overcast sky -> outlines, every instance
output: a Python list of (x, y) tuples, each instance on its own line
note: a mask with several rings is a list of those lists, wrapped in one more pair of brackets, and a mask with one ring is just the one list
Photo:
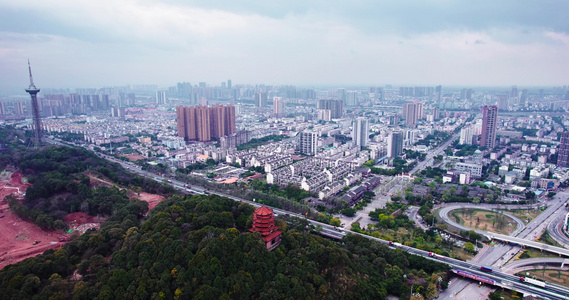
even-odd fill
[(176, 0), (0, 0), (0, 91), (27, 87), (27, 58), (31, 60), (36, 86), (41, 87), (95, 87), (153, 83), (166, 87), (180, 81), (195, 83), (202, 81), (214, 85), (231, 78), (234, 84), (249, 83), (311, 85), (378, 85), (391, 84), (436, 85), (509, 85), (528, 86), (569, 84), (569, 1), (481, 0), (474, 1), (422, 0), (413, 1), (303, 0), (272, 1), (268, 0), (208, 0), (198, 1)]

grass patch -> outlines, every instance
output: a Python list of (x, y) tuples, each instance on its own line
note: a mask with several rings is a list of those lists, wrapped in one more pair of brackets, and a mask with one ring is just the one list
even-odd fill
[(471, 259), (475, 256), (474, 255), (458, 247), (456, 247), (450, 252), (449, 253), (451, 254), (451, 258), (460, 259), (466, 261)]
[(529, 219), (531, 221), (532, 220), (540, 214), (542, 213), (542, 210), (538, 209), (530, 209), (528, 210), (500, 210), (502, 211), (510, 214), (523, 220), (526, 224), (530, 222), (526, 221)]
[(569, 287), (569, 271), (559, 270), (539, 269), (534, 270), (530, 270), (521, 272), (515, 275), (522, 276), (527, 276), (528, 272), (530, 277), (534, 278), (538, 280), (550, 282)]
[(539, 242), (550, 245), (563, 248), (563, 246), (562, 246), (558, 243), (549, 235), (548, 231), (546, 231), (536, 240)]
[(528, 258), (532, 258), (547, 257), (557, 258), (560, 256), (559, 255), (545, 251), (543, 251), (543, 252), (537, 249), (531, 248), (525, 248), (524, 250), (525, 256), (523, 253), (520, 257), (520, 259)]
[(512, 231), (516, 229), (516, 222), (511, 218), (499, 213), (485, 210), (473, 209), (458, 209), (451, 213), (452, 217), (460, 224), (472, 228), (500, 234), (509, 235)]

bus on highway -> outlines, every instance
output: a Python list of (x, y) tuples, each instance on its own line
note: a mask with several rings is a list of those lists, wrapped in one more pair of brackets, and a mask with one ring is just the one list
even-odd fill
[(492, 268), (484, 266), (483, 266), (479, 269), (485, 272), (492, 272)]

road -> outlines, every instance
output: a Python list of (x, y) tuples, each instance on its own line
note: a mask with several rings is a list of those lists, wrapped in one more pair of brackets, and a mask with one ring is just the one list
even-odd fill
[(562, 228), (566, 215), (565, 213), (559, 213), (555, 218), (554, 220), (550, 222), (547, 226), (547, 230), (549, 234), (555, 241), (561, 245), (566, 248), (569, 248), (569, 237), (567, 237)]
[[(534, 219), (522, 230), (517, 233), (518, 237), (497, 234), (486, 232), (479, 230), (474, 230), (477, 232), (495, 240), (508, 241), (508, 244), (498, 243), (491, 247), (477, 259), (484, 265), (507, 268), (507, 264), (510, 258), (520, 251), (521, 247), (518, 245), (524, 245), (565, 255), (569, 254), (568, 250), (563, 248), (555, 247), (533, 241), (542, 234), (545, 229), (546, 225), (559, 218), (560, 213), (565, 211), (561, 208), (564, 204), (568, 195), (567, 193), (558, 193), (554, 199), (549, 201), (549, 208)], [(463, 295), (469, 293), (473, 286), (471, 285), (458, 294)], [(450, 299), (452, 294), (447, 291), (445, 295), (447, 299)], [(443, 220), (452, 222), (448, 217), (448, 209), (446, 219), (442, 216)], [(510, 273), (514, 270), (508, 269)], [(510, 209), (515, 207), (508, 206)], [(512, 241), (515, 245), (511, 245)], [(490, 208), (496, 208), (495, 206)]]
[(416, 206), (409, 206), (406, 212), (406, 213), (409, 217), (409, 219), (414, 221), (417, 226), (418, 226), (425, 231), (427, 231), (430, 227), (423, 221), (421, 216), (418, 213), (418, 212), (420, 208)]
[(422, 161), (417, 164), (409, 173), (411, 175), (418, 171), (423, 169), (427, 167), (431, 162), (431, 161), (434, 157), (439, 155), (443, 153), (447, 148), (450, 145), (459, 137), (460, 133), (458, 132), (456, 133), (455, 133), (443, 143), (440, 145), (435, 149), (427, 154), (426, 158)]
[[(561, 287), (552, 288), (548, 291), (523, 283), (519, 283), (519, 278), (496, 270), (490, 275), (478, 271), (482, 265), (474, 262), (464, 262), (444, 257), (442, 262), (450, 265), (454, 268), (494, 278), (497, 284), (507, 287), (514, 287), (519, 291), (525, 292), (529, 294), (533, 294), (552, 299), (565, 299), (565, 295), (569, 295), (569, 289)], [(336, 239), (340, 239), (348, 233), (354, 234), (360, 234), (344, 229), (339, 229), (327, 224), (316, 222), (318, 221), (308, 220), (309, 223), (319, 229), (319, 233), (325, 236)], [(400, 246), (399, 248), (410, 253), (422, 256), (429, 259), (434, 259), (429, 256), (428, 252), (410, 247), (406, 246)], [(262, 206), (257, 203), (215, 191), (215, 194), (233, 199), (237, 201), (249, 203), (257, 207)], [(303, 218), (304, 216), (289, 212), (284, 210), (273, 208), (273, 211), (277, 214), (292, 216)], [(162, 182), (161, 178), (153, 174), (135, 168), (134, 171), (141, 175), (148, 175), (157, 180)], [(360, 235), (366, 238), (374, 240), (389, 246), (389, 242), (384, 240), (361, 234)], [(170, 183), (179, 189), (184, 189), (184, 183), (174, 180), (170, 180)], [(130, 167), (130, 164), (125, 162), (116, 160), (111, 157), (105, 157), (111, 160)], [(200, 188), (194, 187), (191, 189), (201, 192), (205, 191)], [(462, 291), (468, 291), (468, 287), (472, 288), (472, 284)], [(392, 244), (390, 248), (395, 248)], [(435, 260), (441, 260), (441, 258)]]
[(569, 269), (569, 259), (565, 258), (545, 257), (538, 257), (534, 258), (522, 259), (514, 260), (503, 267), (503, 271), (512, 274), (522, 271), (527, 270), (541, 270), (543, 265), (548, 265), (548, 269), (553, 266), (556, 267), (560, 267), (563, 265), (563, 269)]
[[(345, 229), (351, 228), (351, 224), (355, 222), (359, 222), (361, 228), (366, 228), (368, 224), (376, 223), (369, 218), (369, 212), (373, 211), (377, 208), (383, 208), (390, 199), (391, 195), (397, 195), (398, 193), (403, 191), (408, 180), (400, 177), (395, 177), (389, 181), (396, 183), (391, 185), (388, 191), (385, 192), (382, 187), (384, 183), (374, 190), (379, 196), (371, 202), (363, 211), (357, 211), (355, 217), (349, 217), (339, 214), (334, 216), (341, 220)], [(460, 133), (454, 133), (454, 134), (432, 151), (428, 153), (425, 159), (417, 164), (408, 174), (412, 174), (427, 167), (433, 157), (441, 154), (451, 144), (459, 137)], [(382, 177), (383, 180), (386, 177)]]
[[(478, 233), (483, 235), (487, 235), (487, 232), (459, 224), (452, 220), (448, 215), (451, 211), (461, 209), (479, 209), (494, 210), (495, 206), (486, 206), (483, 204), (462, 204), (454, 206), (446, 206), (439, 210), (439, 217), (446, 223), (450, 225), (465, 231), (474, 230)], [(500, 212), (504, 215), (514, 220), (517, 225), (510, 235), (514, 236), (521, 232), (525, 227), (524, 222), (520, 219), (510, 214), (504, 212)]]
[[(346, 233), (358, 234), (368, 239), (374, 240), (388, 246), (393, 249), (397, 248), (410, 253), (424, 257), (428, 259), (435, 260), (448, 264), (455, 269), (467, 271), (476, 274), (483, 275), (496, 281), (496, 284), (509, 288), (513, 288), (524, 293), (533, 294), (552, 299), (566, 299), (569, 295), (569, 289), (565, 288), (552, 287), (546, 290), (524, 283), (520, 283), (518, 277), (501, 272), (497, 270), (489, 274), (483, 273), (479, 270), (482, 265), (472, 262), (465, 262), (449, 258), (443, 257), (434, 258), (430, 257), (428, 252), (407, 246), (401, 245), (396, 246), (390, 245), (388, 241), (383, 240), (369, 236), (343, 229), (337, 229), (333, 226), (312, 220), (307, 220), (314, 226), (321, 229), (321, 234), (337, 239), (341, 239)], [(135, 167), (130, 163), (118, 160), (109, 156), (102, 155), (103, 158), (116, 162), (142, 176), (147, 176), (158, 181), (163, 181), (160, 177)], [(249, 203), (257, 207), (261, 205), (257, 203), (253, 202), (233, 196), (218, 192), (214, 193), (218, 195), (230, 198), (236, 201), (245, 202)], [(274, 213), (287, 215), (302, 218), (303, 216), (279, 209), (273, 209)], [(174, 180), (168, 182), (178, 189), (185, 190), (184, 183)], [(191, 188), (203, 193), (204, 189)]]

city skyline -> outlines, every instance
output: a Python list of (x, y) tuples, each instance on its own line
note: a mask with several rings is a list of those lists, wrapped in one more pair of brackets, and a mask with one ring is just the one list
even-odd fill
[(547, 86), (566, 85), (566, 70), (569, 66), (569, 30), (563, 12), (569, 10), (569, 2), (551, 1), (545, 5), (541, 3), (505, 1), (499, 3), (483, 1), (466, 5), (457, 3), (436, 1), (411, 1), (400, 3), (362, 1), (358, 3), (318, 2), (266, 3), (257, 0), (244, 4), (197, 2), (187, 4), (176, 1), (151, 2), (137, 1), (84, 3), (75, 1), (1, 1), (0, 59), (2, 66), (0, 91), (16, 91), (27, 76), (21, 66), (30, 58), (44, 88), (111, 86), (139, 83), (156, 83), (162, 86), (181, 81), (221, 82), (231, 78), (235, 84), (259, 82), (267, 84), (380, 86), (386, 84), (469, 86)]

